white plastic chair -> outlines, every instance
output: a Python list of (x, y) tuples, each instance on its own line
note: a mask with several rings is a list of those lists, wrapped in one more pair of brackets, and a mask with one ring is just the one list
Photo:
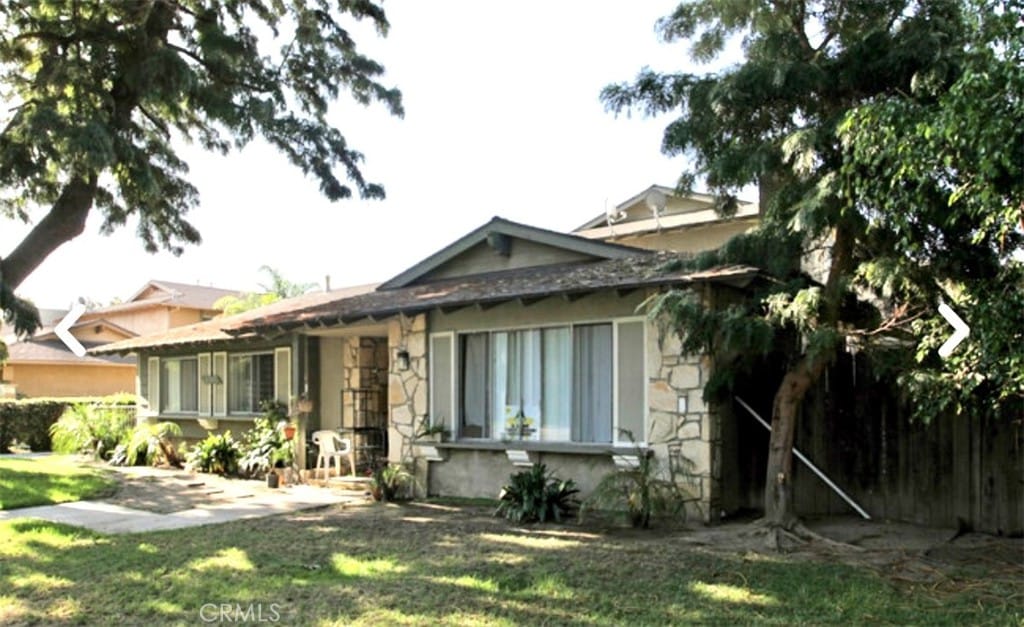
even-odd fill
[(319, 447), (319, 451), (314, 476), (316, 477), (322, 463), (324, 470), (324, 481), (329, 477), (330, 460), (334, 459), (337, 467), (339, 476), (341, 475), (341, 459), (347, 457), (353, 475), (355, 475), (355, 467), (354, 450), (350, 439), (340, 437), (337, 432), (329, 430), (321, 430), (313, 433), (312, 438), (313, 444)]

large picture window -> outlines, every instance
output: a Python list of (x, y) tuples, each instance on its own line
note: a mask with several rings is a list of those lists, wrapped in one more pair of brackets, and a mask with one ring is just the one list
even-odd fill
[(612, 323), (547, 328), (462, 334), (459, 338), (460, 437), (468, 438), (587, 442), (609, 442), (613, 441), (614, 356)]
[(248, 354), (230, 355), (228, 359), (228, 412), (238, 414), (254, 414), (259, 412), (261, 401), (275, 398), (274, 379), (275, 372), (273, 353)]
[(198, 365), (196, 357), (184, 357), (180, 358), (168, 358), (160, 360), (160, 405), (161, 411), (171, 413), (193, 413), (198, 411)]

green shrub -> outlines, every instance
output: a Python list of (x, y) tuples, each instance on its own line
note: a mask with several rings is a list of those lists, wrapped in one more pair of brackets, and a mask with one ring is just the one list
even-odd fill
[(649, 528), (652, 520), (657, 518), (685, 520), (687, 494), (680, 486), (670, 464), (667, 474), (651, 450), (644, 450), (635, 444), (631, 433), (623, 431), (634, 444), (638, 464), (636, 468), (625, 470), (615, 470), (606, 475), (582, 505), (581, 516), (590, 511), (610, 512), (624, 514), (634, 528)]
[(207, 472), (228, 475), (237, 473), (239, 460), (241, 456), (238, 443), (232, 437), (229, 430), (219, 435), (211, 433), (202, 441), (196, 445), (188, 456), (188, 461), (191, 466), (201, 472)]
[(543, 522), (552, 521), (559, 522), (576, 511), (578, 502), (575, 496), (579, 491), (572, 480), (561, 480), (548, 473), (545, 465), (537, 463), (529, 469), (510, 475), (510, 483), (503, 488), (499, 496), (499, 505), (494, 513), (515, 522)]
[(57, 422), (69, 406), (75, 403), (89, 403), (101, 406), (115, 405), (134, 406), (137, 398), (130, 394), (119, 394), (105, 397), (51, 398), (40, 398), (0, 401), (0, 453), (6, 452), (12, 444), (16, 441), (37, 452), (52, 450), (51, 426)]
[(275, 466), (290, 466), (293, 460), (293, 443), (285, 438), (282, 427), (286, 424), (286, 417), (278, 403), (264, 402), (261, 406), (265, 413), (255, 419), (253, 428), (244, 434), (240, 446), (241, 456), (239, 466), (242, 473), (248, 476), (263, 475)]
[(126, 444), (124, 448), (125, 462), (129, 465), (168, 465), (174, 467), (182, 467), (182, 458), (174, 444), (173, 438), (181, 436), (182, 432), (180, 426), (173, 422), (163, 422), (151, 423), (145, 422), (136, 426)]
[(93, 455), (97, 459), (109, 459), (117, 445), (127, 440), (130, 436), (134, 422), (134, 411), (125, 411), (124, 407), (100, 406), (94, 403), (73, 403), (66, 408), (58, 421), (49, 428), (52, 440), (52, 447), (54, 451), (67, 454), (80, 453)]
[(400, 464), (388, 464), (379, 467), (375, 470), (371, 482), (371, 490), (375, 499), (388, 502), (397, 500), (400, 495), (404, 497), (404, 491), (412, 479), (412, 475)]

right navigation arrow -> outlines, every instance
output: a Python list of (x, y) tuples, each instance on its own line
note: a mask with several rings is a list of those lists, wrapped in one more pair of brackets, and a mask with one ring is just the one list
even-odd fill
[(969, 336), (970, 328), (947, 304), (941, 303), (938, 308), (939, 312), (954, 329), (954, 332), (938, 350), (938, 354), (944, 358), (948, 357), (962, 341)]

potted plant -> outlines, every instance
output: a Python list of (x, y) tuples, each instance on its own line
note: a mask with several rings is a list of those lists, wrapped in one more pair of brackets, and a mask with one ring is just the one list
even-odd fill
[(414, 440), (431, 440), (435, 442), (441, 442), (446, 440), (450, 433), (444, 426), (443, 420), (435, 424), (424, 423), (419, 431), (414, 436)]
[(511, 417), (506, 420), (506, 435), (511, 439), (517, 439), (522, 440), (531, 437), (536, 431), (534, 424), (534, 420), (524, 415), (522, 409), (519, 409), (515, 416)]

